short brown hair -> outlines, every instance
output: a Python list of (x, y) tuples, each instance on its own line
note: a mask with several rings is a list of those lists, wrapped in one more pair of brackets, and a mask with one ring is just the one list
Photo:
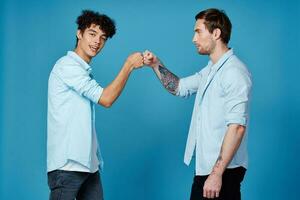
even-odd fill
[(211, 9), (204, 10), (198, 13), (195, 17), (196, 20), (200, 19), (204, 19), (205, 22), (204, 23), (209, 32), (212, 33), (214, 29), (215, 29), (219, 28), (221, 31), (221, 40), (226, 44), (228, 44), (229, 40), (230, 40), (231, 32), (232, 25), (228, 17), (225, 13), (225, 11), (213, 8), (209, 8)]

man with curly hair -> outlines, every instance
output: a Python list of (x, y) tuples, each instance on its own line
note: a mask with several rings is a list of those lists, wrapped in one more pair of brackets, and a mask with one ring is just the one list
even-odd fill
[(94, 105), (98, 104), (108, 108), (111, 106), (121, 93), (132, 70), (139, 68), (143, 65), (143, 58), (141, 53), (134, 53), (128, 57), (119, 73), (116, 77), (107, 87), (103, 88), (96, 82), (91, 73), (92, 68), (89, 64), (93, 58), (102, 50), (108, 38), (112, 38), (116, 31), (114, 20), (103, 14), (85, 9), (77, 19), (78, 26), (76, 47), (74, 51), (70, 51), (56, 62), (49, 76), (48, 89), (48, 111), (47, 134), (47, 167), (48, 183), (50, 190), (50, 200), (58, 199), (67, 200), (75, 199), (80, 200), (103, 200), (103, 193), (99, 170), (101, 170), (103, 164), (97, 139), (95, 127), (95, 110)]

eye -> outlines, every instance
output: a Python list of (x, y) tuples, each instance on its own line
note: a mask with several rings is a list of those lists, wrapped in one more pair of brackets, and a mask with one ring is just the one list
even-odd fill
[(97, 35), (94, 33), (90, 33), (91, 36), (95, 37)]
[(196, 34), (200, 34), (201, 32), (202, 31), (198, 29), (196, 30), (195, 31)]

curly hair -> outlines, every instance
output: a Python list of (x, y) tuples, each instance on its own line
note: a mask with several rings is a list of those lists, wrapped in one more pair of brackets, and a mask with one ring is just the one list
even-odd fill
[[(90, 10), (83, 10), (81, 14), (77, 19), (76, 22), (78, 26), (78, 28), (76, 28), (82, 32), (82, 33), (93, 24), (98, 25), (100, 26), (101, 30), (105, 33), (108, 38), (112, 38), (115, 33), (116, 33), (116, 29), (114, 20), (113, 20), (106, 15)], [(77, 41), (78, 43), (78, 38)]]
[(228, 17), (225, 12), (225, 11), (213, 8), (212, 8), (205, 10), (198, 13), (195, 17), (196, 20), (200, 19), (204, 19), (205, 22), (204, 23), (209, 32), (212, 33), (214, 29), (215, 29), (219, 28), (221, 31), (221, 36), (220, 36), (222, 40), (225, 44), (228, 44), (229, 40), (230, 40), (231, 34), (232, 25)]

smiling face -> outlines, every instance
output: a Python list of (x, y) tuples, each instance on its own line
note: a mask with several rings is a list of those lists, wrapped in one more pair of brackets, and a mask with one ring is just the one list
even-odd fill
[(91, 24), (91, 26), (87, 28), (82, 32), (81, 30), (78, 30), (77, 33), (78, 42), (75, 51), (80, 57), (88, 63), (90, 62), (92, 58), (98, 54), (104, 46), (107, 39), (107, 37), (105, 33), (101, 30), (99, 25), (93, 24)]
[(195, 31), (193, 39), (193, 43), (194, 43), (197, 49), (199, 54), (205, 55), (209, 55), (213, 53), (214, 50), (216, 45), (216, 41), (214, 35), (214, 33), (210, 33), (205, 24), (203, 23), (205, 22), (204, 19), (198, 19), (195, 24), (194, 31)]

